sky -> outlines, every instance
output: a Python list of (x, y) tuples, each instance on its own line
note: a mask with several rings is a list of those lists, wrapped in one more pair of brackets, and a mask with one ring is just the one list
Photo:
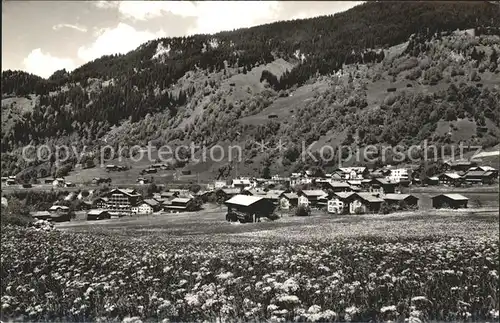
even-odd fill
[(183, 36), (201, 33), (207, 34), (247, 27), (283, 20), (299, 19), (332, 14), (350, 9), (362, 2), (346, 1), (114, 1), (12, 1), (4, 0), (2, 4), (2, 70), (22, 70), (47, 78), (55, 71), (63, 68), (70, 71), (87, 62), (105, 55), (129, 52), (147, 41), (159, 38)]

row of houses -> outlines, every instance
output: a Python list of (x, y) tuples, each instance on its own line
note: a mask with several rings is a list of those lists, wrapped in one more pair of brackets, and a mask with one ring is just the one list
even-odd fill
[[(418, 198), (410, 194), (387, 194), (381, 195), (368, 192), (332, 192), (328, 193), (321, 190), (304, 190), (297, 193), (291, 192), (283, 192), (277, 199), (279, 204), (276, 206), (276, 200), (266, 195), (253, 195), (237, 194), (223, 203), (229, 208), (225, 219), (229, 221), (251, 222), (255, 222), (264, 217), (268, 217), (278, 208), (287, 210), (295, 206), (299, 206), (323, 208), (330, 214), (351, 214), (380, 213), (383, 203), (386, 203), (389, 207), (405, 205), (407, 209), (418, 209)], [(442, 194), (432, 197), (432, 204), (434, 208), (466, 208), (468, 203), (468, 198), (460, 194)]]
[(152, 198), (147, 199), (143, 199), (141, 194), (133, 189), (123, 189), (117, 188), (112, 190), (105, 195), (94, 200), (93, 205), (95, 209), (108, 211), (111, 215), (116, 215), (120, 216), (124, 215), (141, 214), (151, 214), (160, 211), (173, 212), (192, 211), (191, 205), (195, 197), (186, 191), (176, 190), (154, 194)]

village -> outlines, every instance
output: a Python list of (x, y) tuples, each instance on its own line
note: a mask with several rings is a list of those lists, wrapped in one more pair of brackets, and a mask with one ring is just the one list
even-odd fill
[[(240, 176), (231, 180), (216, 180), (210, 183), (191, 185), (191, 188), (173, 188), (161, 185), (156, 186), (151, 192), (142, 195), (137, 188), (110, 187), (111, 178), (94, 178), (91, 184), (99, 186), (107, 185), (104, 192), (78, 190), (77, 185), (60, 178), (46, 179), (42, 182), (55, 188), (72, 188), (77, 191), (72, 192), (49, 208), (32, 212), (32, 218), (54, 222), (71, 221), (75, 214), (68, 201), (80, 200), (80, 213), (85, 211), (85, 219), (89, 221), (108, 219), (126, 216), (156, 214), (167, 214), (199, 211), (208, 203), (227, 206), (226, 221), (257, 222), (264, 218), (273, 219), (284, 216), (303, 215), (310, 215), (312, 211), (322, 211), (328, 214), (352, 214), (381, 213), (385, 214), (397, 211), (413, 211), (419, 209), (419, 198), (411, 193), (413, 187), (437, 187), (450, 188), (432, 197), (432, 208), (467, 208), (469, 197), (451, 192), (451, 187), (464, 187), (490, 185), (498, 182), (498, 170), (489, 166), (482, 166), (472, 161), (450, 161), (444, 163), (447, 171), (421, 180), (414, 174), (418, 174), (417, 168), (400, 168), (389, 166), (373, 169), (365, 167), (340, 167), (331, 173), (319, 175), (312, 171), (293, 173), (289, 177), (273, 176), (269, 179)], [(6, 186), (18, 186), (15, 177), (2, 177), (2, 183)], [(141, 178), (136, 181), (139, 186), (151, 185), (152, 179)], [(32, 188), (31, 184), (20, 185), (24, 189)], [(157, 167), (151, 167), (143, 173), (150, 173)], [(2, 196), (2, 204), (7, 204), (8, 200)]]

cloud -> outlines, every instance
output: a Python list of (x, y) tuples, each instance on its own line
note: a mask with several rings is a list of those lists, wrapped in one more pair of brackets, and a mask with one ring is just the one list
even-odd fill
[(159, 38), (166, 37), (166, 33), (162, 30), (157, 32), (143, 31), (138, 31), (128, 24), (120, 23), (114, 28), (105, 28), (100, 30), (94, 43), (87, 47), (83, 46), (78, 49), (78, 57), (87, 62), (105, 55), (109, 55), (119, 53), (124, 54), (138, 47), (147, 41)]
[(27, 72), (46, 78), (52, 75), (55, 71), (59, 70), (64, 69), (71, 71), (76, 68), (76, 65), (72, 59), (68, 58), (61, 58), (53, 56), (49, 53), (43, 53), (40, 48), (38, 48), (31, 51), (29, 55), (23, 60), (23, 63)]
[(196, 17), (196, 25), (189, 30), (188, 34), (205, 33), (213, 33), (221, 31), (247, 27), (270, 22), (277, 18), (281, 4), (277, 1), (200, 1), (196, 2), (192, 1), (124, 1), (100, 2), (94, 4), (100, 8), (116, 8), (122, 17), (134, 21), (140, 20), (142, 21), (163, 16), (166, 12), (183, 17)]
[(207, 1), (207, 2), (197, 2), (197, 17), (196, 26), (188, 31), (188, 34), (205, 33), (209, 34), (227, 30), (249, 27), (274, 21), (278, 19), (279, 12), (282, 5), (276, 1), (221, 1), (215, 2)]
[(193, 2), (187, 1), (120, 1), (118, 5), (118, 10), (123, 17), (134, 20), (144, 20), (159, 17), (168, 12), (184, 17), (189, 17), (198, 16), (197, 7)]
[(87, 28), (83, 26), (68, 24), (57, 24), (52, 27), (53, 30), (59, 30), (63, 28), (68, 28), (76, 30), (82, 32), (87, 32)]
[(104, 9), (113, 8), (118, 7), (119, 3), (119, 1), (93, 1), (92, 4), (99, 8)]

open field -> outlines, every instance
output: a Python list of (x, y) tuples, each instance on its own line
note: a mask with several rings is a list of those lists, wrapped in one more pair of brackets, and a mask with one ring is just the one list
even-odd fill
[(237, 320), (308, 321), (378, 321), (396, 320), (489, 321), (498, 319), (498, 208), (450, 211), (425, 211), (387, 215), (286, 217), (277, 221), (246, 224), (231, 224), (224, 221), (224, 210), (213, 207), (202, 212), (115, 219), (97, 222), (75, 221), (58, 225), (59, 230), (50, 232), (8, 227), (2, 227), (1, 261), (2, 267), (2, 320), (15, 318), (21, 321), (59, 320), (66, 321), (120, 321), (127, 317), (158, 321), (233, 321)]

